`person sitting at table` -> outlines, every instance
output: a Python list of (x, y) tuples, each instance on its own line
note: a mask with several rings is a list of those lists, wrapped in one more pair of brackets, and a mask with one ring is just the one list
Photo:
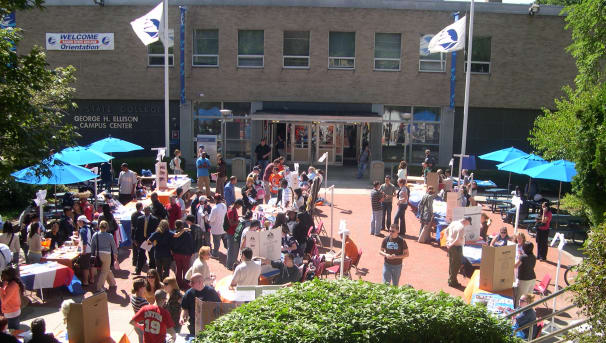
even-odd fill
[(8, 267), (1, 272), (0, 279), (0, 293), (1, 309), (3, 314), (8, 320), (8, 328), (12, 330), (19, 330), (21, 311), (21, 298), (25, 289), (24, 285), (18, 275), (17, 269), (13, 267)]
[(214, 281), (216, 277), (215, 274), (210, 272), (209, 264), (210, 256), (210, 247), (204, 246), (199, 249), (198, 257), (186, 273), (184, 279), (191, 281), (192, 275), (197, 273), (202, 275), (202, 280), (204, 285), (213, 286)]
[(303, 254), (298, 243), (296, 239), (289, 234), (288, 226), (284, 225), (280, 228), (282, 228), (282, 254), (291, 254), (294, 262), (297, 266), (302, 264), (303, 260)]
[(230, 284), (230, 289), (234, 289), (237, 285), (258, 285), (258, 280), (261, 273), (261, 265), (253, 261), (252, 258), (253, 253), (251, 248), (247, 247), (242, 250), (242, 263), (235, 268), (231, 283)]
[(282, 228), (282, 226), (286, 226), (287, 222), (287, 217), (285, 213), (281, 212), (276, 215), (275, 220), (272, 226), (272, 230), (274, 228)]
[[(349, 234), (346, 234), (345, 247), (345, 258), (351, 260), (356, 259), (359, 253), (357, 245), (354, 243)], [(334, 256), (326, 255), (325, 256), (326, 263), (326, 267), (338, 264), (340, 264), (343, 257), (343, 250), (337, 252)]]
[(189, 337), (196, 335), (195, 328), (195, 324), (196, 320), (195, 315), (195, 307), (196, 299), (209, 302), (221, 302), (221, 299), (218, 293), (211, 287), (203, 284), (202, 275), (198, 273), (194, 273), (191, 277), (191, 287), (183, 296), (181, 303), (181, 315), (180, 324), (184, 325), (188, 322)]
[(488, 242), (488, 229), (491, 224), (491, 221), (486, 213), (482, 212), (480, 220), (480, 226), (481, 224), (480, 233), (480, 237), (486, 242)]
[(283, 178), (280, 182), (280, 191), (281, 193), (279, 206), (285, 209), (291, 208), (293, 203), (293, 190), (289, 187), (288, 182), (288, 180), (284, 179)]
[(45, 232), (45, 238), (49, 239), (50, 238), (51, 240), (49, 248), (51, 251), (61, 246), (62, 246), (65, 241), (64, 237), (60, 234), (59, 229), (59, 222), (56, 220), (52, 220), (50, 223), (50, 231)]
[(40, 222), (34, 222), (30, 224), (28, 237), (27, 242), (29, 249), (27, 257), (27, 263), (31, 264), (35, 263), (39, 263), (42, 256), (41, 234), (40, 229)]
[(493, 238), (490, 243), (490, 246), (497, 247), (506, 246), (511, 239), (508, 235), (507, 229), (506, 227), (502, 227), (499, 234), (494, 237)]
[(301, 188), (298, 188), (294, 189), (294, 198), (293, 202), (294, 202), (293, 206), (294, 210), (299, 211), (305, 211), (305, 204), (306, 200), (303, 194), (303, 190)]
[[(13, 226), (10, 221), (5, 221), (2, 228), (2, 232), (0, 235), (0, 243), (5, 244), (8, 246), (13, 255), (12, 258), (12, 263), (17, 264), (19, 263), (19, 256), (21, 247), (20, 246), (19, 228), (17, 226)], [(7, 265), (10, 261), (6, 261)]]
[(284, 255), (284, 262), (280, 261), (271, 261), (268, 259), (260, 257), (262, 265), (271, 264), (272, 267), (278, 269), (279, 271), (278, 275), (273, 279), (272, 283), (276, 285), (291, 284), (289, 283), (299, 282), (301, 279), (301, 272), (294, 262), (294, 258), (295, 258), (293, 254), (288, 253)]
[(306, 173), (304, 172), (302, 172), (300, 176), (300, 180), (299, 184), (300, 188), (304, 191), (306, 191), (308, 190), (310, 186), (309, 179)]
[[(516, 329), (536, 320), (536, 312), (532, 307), (527, 309), (513, 318), (514, 323), (512, 327), (514, 331), (514, 336), (521, 338), (525, 340), (528, 339), (529, 332), (530, 328), (529, 327), (522, 330), (516, 331)], [(534, 296), (530, 294), (525, 294), (520, 297), (520, 307), (526, 306), (534, 302)], [(536, 336), (537, 332), (537, 326), (538, 325), (534, 324), (533, 329), (533, 336), (537, 337)]]
[(145, 291), (144, 296), (150, 305), (155, 303), (155, 295), (154, 295), (156, 291), (161, 289), (162, 287), (159, 274), (156, 269), (149, 269), (147, 273)]
[(10, 334), (5, 331), (7, 331), (8, 319), (3, 316), (0, 316), (0, 342), (7, 343), (20, 343), (15, 336), (11, 335)]
[(40, 318), (37, 318), (32, 321), (30, 326), (31, 328), (32, 338), (27, 343), (61, 343), (50, 333), (46, 334), (46, 328), (44, 319)]
[(149, 237), (148, 242), (149, 244), (153, 244), (154, 256), (156, 269), (160, 276), (159, 280), (169, 276), (169, 268), (172, 261), (171, 254), (170, 245), (173, 235), (169, 229), (168, 221), (164, 219), (165, 220), (161, 220), (155, 232)]
[(83, 214), (90, 220), (92, 220), (93, 216), (93, 206), (88, 202), (88, 198), (92, 197), (91, 196), (91, 192), (89, 191), (85, 191), (87, 192), (78, 193), (77, 195), (79, 199), (79, 205)]
[(99, 231), (94, 234), (91, 239), (91, 251), (97, 253), (98, 251), (98, 257), (101, 261), (101, 265), (98, 280), (97, 278), (96, 289), (97, 292), (101, 291), (106, 281), (108, 282), (110, 291), (114, 291), (118, 288), (111, 268), (115, 260), (117, 262), (118, 252), (114, 237), (108, 232), (109, 226), (108, 221), (100, 221), (99, 226)]
[(287, 220), (287, 225), (289, 229), (289, 233), (292, 235), (295, 227), (297, 223), (296, 218), (297, 220), (297, 211), (293, 210), (290, 210), (286, 212)]

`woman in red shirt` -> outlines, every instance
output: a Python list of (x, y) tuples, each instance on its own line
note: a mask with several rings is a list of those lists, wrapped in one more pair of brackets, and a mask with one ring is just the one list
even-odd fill
[(176, 229), (175, 228), (175, 224), (176, 220), (181, 219), (182, 216), (181, 209), (180, 205), (178, 204), (176, 200), (176, 195), (175, 197), (174, 195), (170, 197), (170, 203), (166, 208), (168, 215), (169, 228), (172, 230)]
[(537, 226), (536, 224), (537, 232), (536, 236), (537, 250), (537, 260), (546, 261), (548, 249), (548, 240), (551, 218), (552, 220), (552, 213), (549, 207), (549, 202), (542, 202), (542, 216), (537, 219)]

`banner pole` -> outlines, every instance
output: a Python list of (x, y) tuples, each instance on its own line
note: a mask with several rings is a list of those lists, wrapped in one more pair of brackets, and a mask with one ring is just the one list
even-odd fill
[[(461, 152), (461, 156), (463, 156), (466, 154), (466, 144), (467, 132), (468, 118), (469, 96), (470, 81), (471, 69), (471, 61), (473, 38), (474, 9), (474, 0), (471, 0), (470, 9), (470, 19), (468, 39), (467, 56), (467, 66), (466, 75), (465, 92), (464, 109), (464, 113), (462, 135)], [(461, 158), (458, 170), (459, 181), (461, 184), (462, 157)]]
[(164, 48), (164, 102), (165, 116), (164, 120), (165, 126), (165, 145), (166, 149), (165, 151), (166, 157), (170, 157), (169, 124), (169, 63), (168, 59), (169, 43), (168, 20), (168, 0), (163, 0), (164, 40), (163, 44)]

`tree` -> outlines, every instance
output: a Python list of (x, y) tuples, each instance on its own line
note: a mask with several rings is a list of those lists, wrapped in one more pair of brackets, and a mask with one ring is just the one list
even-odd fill
[[(48, 156), (51, 150), (57, 150), (73, 144), (77, 134), (74, 127), (63, 123), (63, 113), (74, 106), (71, 99), (75, 89), (69, 86), (74, 80), (74, 68), (70, 66), (62, 68), (49, 69), (44, 51), (39, 47), (34, 47), (27, 55), (18, 55), (13, 46), (17, 46), (21, 38), (19, 29), (1, 29), (0, 35), (0, 179), (8, 178), (10, 173), (20, 168), (39, 163)], [(41, 8), (43, 0), (0, 0), (0, 16), (19, 9)], [(42, 167), (40, 172), (44, 173), (47, 169)]]
[(579, 4), (582, 0), (540, 0), (536, 1), (541, 5), (555, 5), (566, 6)]

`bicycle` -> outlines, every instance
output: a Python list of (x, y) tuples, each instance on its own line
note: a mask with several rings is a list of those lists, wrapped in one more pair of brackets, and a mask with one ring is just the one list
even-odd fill
[(564, 280), (567, 286), (569, 286), (574, 283), (575, 279), (577, 278), (578, 272), (577, 268), (580, 264), (575, 265), (568, 265), (564, 273)]

